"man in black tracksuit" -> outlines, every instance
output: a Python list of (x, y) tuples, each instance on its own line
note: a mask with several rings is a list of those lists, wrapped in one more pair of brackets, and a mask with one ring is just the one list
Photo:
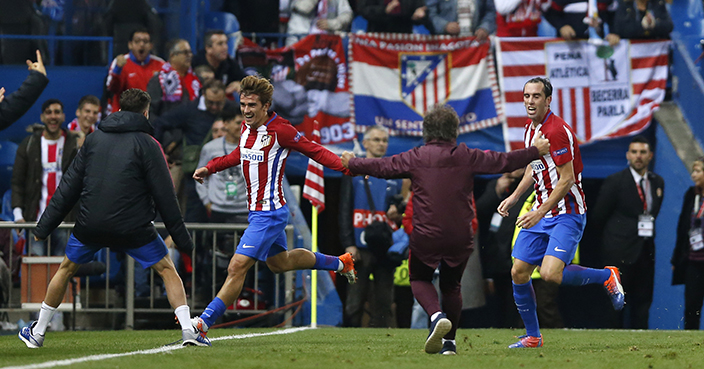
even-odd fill
[(152, 223), (158, 209), (168, 230), (177, 245), (183, 250), (193, 250), (193, 244), (181, 216), (165, 158), (160, 145), (152, 136), (154, 130), (148, 120), (150, 97), (145, 91), (130, 89), (122, 93), (120, 100), (121, 109), (104, 120), (97, 131), (87, 137), (83, 146), (62, 179), (50, 203), (33, 232), (36, 239), (44, 239), (59, 225), (66, 214), (78, 203), (76, 223), (67, 245), (65, 258), (50, 283), (37, 321), (20, 331), (19, 338), (30, 348), (42, 347), (47, 325), (64, 295), (68, 282), (80, 265), (91, 261), (95, 253), (104, 247), (123, 251), (138, 261), (144, 268), (151, 267), (158, 272), (165, 284), (168, 298), (182, 326), (184, 345), (209, 345), (209, 341), (192, 328), (183, 285), (167, 252), (166, 246)]

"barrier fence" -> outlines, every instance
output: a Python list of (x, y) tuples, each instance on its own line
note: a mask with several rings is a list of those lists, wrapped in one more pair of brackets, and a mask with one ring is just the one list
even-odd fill
[[(135, 268), (135, 260), (125, 254), (121, 262), (117, 253), (106, 248), (98, 252), (94, 261), (81, 268), (71, 282), (59, 310), (71, 313), (75, 325), (76, 313), (125, 313), (125, 329), (134, 328), (136, 313), (170, 313), (174, 311), (167, 305), (162, 308), (165, 297), (160, 279), (151, 268), (143, 272), (141, 267)], [(189, 266), (183, 264), (177, 267), (186, 288), (186, 292), (192, 313), (198, 313), (215, 297), (227, 274), (227, 266), (246, 224), (214, 224), (186, 223), (196, 246), (190, 256), (191, 273), (185, 273)], [(248, 274), (243, 292), (233, 306), (228, 308), (227, 313), (261, 314), (282, 313), (282, 325), (291, 326), (292, 308), (301, 304), (293, 301), (296, 294), (294, 282), (295, 271), (274, 275), (258, 261)], [(36, 312), (40, 309), (48, 283), (62, 261), (64, 256), (33, 256), (22, 255), (21, 265), (17, 266), (13, 256), (6, 257), (0, 253), (0, 257), (9, 261), (7, 266), (10, 271), (20, 268), (20, 297), (16, 287), (10, 287), (6, 294), (7, 305), (3, 306), (0, 300), (0, 313), (7, 320), (7, 313), (26, 312)], [(37, 223), (0, 222), (0, 229), (25, 230), (26, 238), (34, 236), (30, 232)], [(289, 224), (286, 228), (288, 249), (292, 249), (294, 244), (294, 227)], [(74, 223), (62, 223), (57, 229), (66, 233), (67, 240)], [(10, 232), (10, 247), (7, 251), (12, 254), (17, 237)], [(169, 248), (169, 254), (178, 259), (181, 253)], [(154, 223), (158, 231), (166, 230), (163, 223)], [(52, 254), (50, 237), (47, 241), (47, 255)], [(29, 239), (23, 248), (29, 251)]]

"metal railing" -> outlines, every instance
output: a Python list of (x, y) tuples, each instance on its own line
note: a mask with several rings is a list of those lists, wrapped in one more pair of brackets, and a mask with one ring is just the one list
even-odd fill
[[(47, 41), (47, 49), (49, 60), (45, 61), (45, 65), (54, 66), (58, 52), (57, 41), (68, 42), (81, 42), (85, 41), (94, 42), (107, 42), (107, 47), (100, 53), (107, 56), (107, 62), (110, 63), (113, 59), (113, 37), (109, 36), (68, 36), (46, 35), (22, 35), (0, 34), (0, 39), (10, 39), (33, 40)], [(68, 47), (63, 51), (65, 55), (71, 54)]]
[[(157, 308), (158, 278), (154, 278), (154, 270), (150, 269), (148, 302), (146, 307), (136, 307), (135, 272), (135, 260), (125, 255), (124, 282), (110, 281), (115, 267), (111, 262), (110, 251), (105, 256), (105, 273), (98, 276), (85, 276), (85, 281), (80, 293), (80, 306), (74, 311), (82, 313), (125, 313), (125, 329), (133, 329), (135, 313), (165, 313), (172, 312), (171, 308)], [(230, 255), (222, 252), (225, 235), (233, 235), (233, 252), (239, 241), (238, 233), (247, 228), (247, 224), (215, 224), (187, 223), (186, 226), (191, 233), (195, 246), (191, 255), (191, 285), (187, 290), (188, 302), (193, 312), (201, 310), (215, 297), (224, 280), (219, 280), (218, 276), (225, 268), (225, 274)], [(295, 272), (291, 271), (281, 274), (273, 274), (273, 304), (263, 309), (259, 308), (264, 299), (257, 293), (252, 294), (252, 309), (238, 309), (237, 304), (227, 313), (242, 313), (251, 314), (264, 313), (274, 309), (279, 309), (292, 303), (295, 296), (294, 283)], [(31, 305), (29, 301), (17, 301), (15, 288), (10, 288), (7, 308), (0, 308), (0, 313), (29, 312), (37, 312), (36, 303)], [(206, 249), (205, 253), (209, 259), (210, 273), (208, 286), (198, 285), (197, 280), (199, 269), (209, 264), (197, 263), (198, 258), (204, 262), (203, 253)], [(36, 227), (36, 223), (0, 222), (0, 229), (26, 229), (26, 237), (34, 237), (29, 231)], [(254, 270), (253, 291), (260, 291), (260, 264), (255, 262)], [(288, 249), (292, 249), (294, 244), (294, 226), (288, 225), (286, 229)], [(124, 283), (124, 302), (119, 301), (110, 291)], [(97, 302), (91, 298), (91, 291), (105, 290), (103, 301)], [(62, 223), (57, 229), (69, 232), (73, 227), (74, 223)], [(23, 255), (24, 264), (41, 265), (31, 260), (38, 257)], [(284, 321), (290, 326), (291, 309), (284, 309)], [(102, 286), (91, 285), (91, 279), (97, 277), (105, 281), (99, 282)], [(31, 286), (31, 275), (22, 275), (25, 284)], [(166, 229), (163, 223), (154, 223), (158, 230)], [(47, 255), (51, 255), (50, 237), (47, 241)], [(9, 257), (8, 269), (13, 270), (13, 258)], [(198, 301), (197, 296), (205, 297), (205, 300)], [(28, 240), (24, 250), (30, 246)], [(40, 257), (45, 261), (52, 258)], [(13, 244), (12, 235), (9, 243)], [(219, 258), (222, 264), (218, 265)]]

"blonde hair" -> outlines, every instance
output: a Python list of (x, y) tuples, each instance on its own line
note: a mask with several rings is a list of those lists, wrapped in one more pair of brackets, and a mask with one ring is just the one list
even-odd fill
[(240, 85), (240, 96), (258, 95), (260, 102), (264, 105), (272, 101), (273, 91), (273, 85), (266, 78), (254, 75), (250, 75), (242, 79)]

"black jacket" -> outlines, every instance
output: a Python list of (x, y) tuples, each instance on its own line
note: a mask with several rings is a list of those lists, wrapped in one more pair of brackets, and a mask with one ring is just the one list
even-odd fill
[(45, 75), (36, 71), (30, 71), (28, 78), (23, 83), (17, 91), (5, 96), (5, 99), (0, 104), (0, 130), (4, 129), (20, 118), (32, 107), (47, 85), (49, 81)]
[[(598, 231), (603, 230), (602, 249), (602, 259), (605, 265), (615, 265), (632, 264), (637, 260), (646, 239), (638, 235), (638, 216), (643, 213), (643, 204), (639, 195), (634, 178), (629, 167), (606, 178), (601, 188), (596, 205), (592, 208), (590, 220)], [(651, 216), (657, 217), (661, 207), (664, 191), (664, 182), (663, 177), (648, 171), (652, 200)]]
[(141, 247), (156, 239), (157, 232), (152, 222), (158, 209), (170, 234), (181, 251), (190, 252), (193, 247), (193, 242), (183, 222), (165, 158), (159, 144), (152, 136), (153, 128), (142, 114), (120, 111), (110, 115), (100, 124), (99, 129), (87, 137), (84, 144), (69, 169), (64, 175), (56, 192), (34, 231), (35, 236), (44, 239), (58, 225), (65, 214), (79, 201), (79, 207), (73, 232), (76, 238), (84, 244), (122, 249)]
[[(678, 222), (675, 248), (674, 246), (671, 262), (673, 268), (672, 281), (672, 285), (684, 284), (685, 280), (689, 254), (690, 250), (689, 232), (693, 225), (692, 217), (694, 212), (699, 210), (694, 208), (696, 195), (695, 186), (691, 186), (687, 191), (684, 196), (682, 208)], [(698, 222), (699, 227), (703, 226), (700, 219)]]
[(655, 19), (655, 25), (653, 29), (649, 30), (645, 30), (642, 26), (642, 20), (646, 13), (637, 10), (636, 1), (628, 0), (619, 0), (615, 17), (618, 21), (614, 22), (614, 33), (618, 35), (622, 38), (631, 39), (667, 39), (674, 28), (673, 23), (668, 11), (664, 0), (650, 0), (647, 4), (647, 9), (652, 12)]
[(432, 33), (433, 29), (426, 12), (426, 17), (417, 21), (412, 20), (412, 17), (417, 8), (425, 6), (425, 0), (419, 0), (401, 1), (397, 14), (387, 14), (385, 10), (388, 2), (381, 0), (358, 0), (357, 4), (357, 8), (360, 14), (368, 21), (367, 32), (413, 33), (413, 25), (425, 25)]
[[(215, 79), (223, 82), (226, 86), (235, 81), (239, 81), (247, 76), (240, 67), (236, 60), (229, 56), (225, 60), (220, 63), (218, 67), (214, 72)], [(192, 65), (194, 69), (201, 65), (209, 65), (204, 50), (201, 50), (197, 55), (193, 57)]]

